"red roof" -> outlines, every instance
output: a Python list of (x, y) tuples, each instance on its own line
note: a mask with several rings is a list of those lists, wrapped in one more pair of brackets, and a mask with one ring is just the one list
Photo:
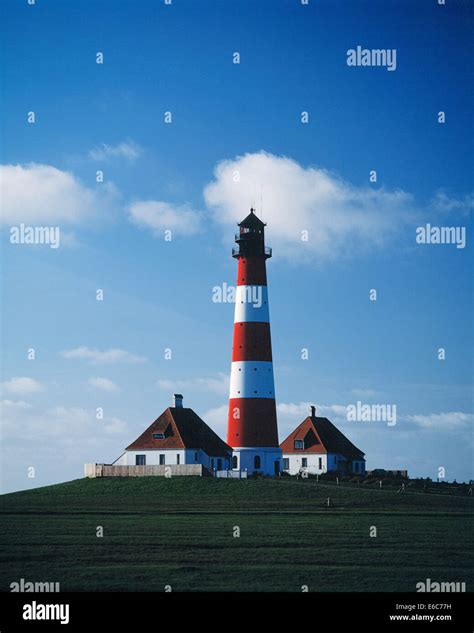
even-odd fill
[[(364, 453), (348, 440), (345, 435), (341, 432), (326, 418), (308, 416), (280, 445), (283, 453), (317, 453), (321, 454), (334, 453), (340, 454), (349, 459), (363, 459)], [(304, 448), (300, 449), (295, 449), (294, 444), (295, 440), (304, 440)]]
[[(148, 450), (179, 449), (201, 449), (211, 456), (227, 456), (233, 451), (191, 408), (178, 407), (169, 407), (131, 444), (125, 450)], [(164, 439), (154, 439), (152, 434), (163, 433)]]

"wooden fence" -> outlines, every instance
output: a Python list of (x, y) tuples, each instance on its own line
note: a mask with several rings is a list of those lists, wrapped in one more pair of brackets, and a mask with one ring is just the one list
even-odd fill
[(171, 477), (178, 476), (212, 476), (212, 473), (206, 467), (201, 464), (160, 465), (128, 466), (117, 466), (106, 464), (101, 464), (89, 463), (85, 465), (85, 477), (93, 478), (100, 477), (130, 477), (153, 476)]

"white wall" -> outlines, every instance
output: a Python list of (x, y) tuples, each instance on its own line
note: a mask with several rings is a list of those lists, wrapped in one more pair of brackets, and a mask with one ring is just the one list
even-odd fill
[[(165, 455), (165, 465), (173, 465), (177, 464), (177, 456), (180, 455), (180, 464), (201, 464), (211, 469), (211, 456), (208, 456), (205, 452), (200, 449), (196, 450), (190, 449), (155, 449), (151, 450), (140, 450), (126, 451), (112, 464), (116, 466), (125, 465), (131, 466), (136, 464), (136, 455), (146, 455), (146, 465), (159, 465), (159, 455)], [(218, 464), (217, 460), (222, 458), (222, 470), (230, 469), (231, 465), (230, 456), (228, 459), (219, 457), (214, 457), (214, 469), (217, 469)], [(197, 460), (194, 458), (197, 452)]]
[[(200, 449), (196, 450), (192, 449), (186, 449), (186, 464), (200, 463), (207, 467), (211, 469), (211, 459), (214, 459), (214, 470), (217, 470), (218, 464), (218, 459), (222, 459), (222, 470), (230, 469), (231, 465), (231, 461), (230, 454), (228, 458), (217, 456), (210, 456), (206, 453)], [(198, 461), (195, 460), (195, 453), (199, 454), (198, 455)]]
[[(329, 453), (320, 455), (315, 454), (302, 453), (289, 453), (283, 454), (283, 458), (289, 458), (289, 468), (284, 470), (292, 475), (297, 474), (302, 469), (311, 474), (319, 474), (338, 470), (338, 460), (343, 459), (342, 455)], [(359, 464), (359, 472), (354, 471), (354, 462), (351, 462), (351, 469), (350, 474), (363, 474), (365, 471), (365, 462), (362, 460), (356, 460)], [(307, 458), (307, 467), (302, 467), (302, 459)], [(321, 459), (321, 468), (319, 465), (319, 459)]]
[(177, 455), (179, 455), (181, 464), (185, 463), (185, 450), (169, 449), (162, 450), (142, 450), (126, 451), (112, 464), (116, 466), (125, 465), (131, 466), (136, 464), (136, 455), (146, 455), (146, 465), (159, 465), (159, 455), (165, 454), (165, 465), (173, 465), (177, 464)]
[(327, 469), (329, 472), (332, 471), (337, 471), (338, 469), (338, 465), (337, 461), (342, 457), (339, 455), (331, 453), (327, 455)]
[[(256, 447), (250, 448), (244, 447), (242, 448), (238, 447), (233, 450), (233, 456), (237, 456), (237, 468), (233, 470), (239, 470), (243, 471), (247, 470), (248, 474), (257, 473), (262, 473), (266, 475), (275, 476), (275, 469), (274, 465), (275, 461), (279, 461), (279, 470), (282, 471), (282, 454), (281, 449), (270, 447)], [(261, 465), (260, 469), (255, 470), (254, 465), (254, 459), (256, 455), (260, 456)]]
[[(302, 468), (310, 474), (320, 474), (327, 471), (327, 454), (322, 454), (300, 453), (296, 454), (292, 453), (283, 454), (283, 458), (289, 458), (289, 469), (284, 470), (292, 475), (297, 474)], [(307, 458), (307, 467), (303, 468), (302, 463), (303, 458)], [(321, 460), (321, 467), (319, 464), (319, 460)]]
[[(352, 472), (357, 475), (358, 474), (364, 474), (365, 472), (365, 461), (363, 460), (356, 460), (352, 462)], [(355, 464), (358, 463), (359, 465), (359, 469), (357, 472), (355, 469)]]

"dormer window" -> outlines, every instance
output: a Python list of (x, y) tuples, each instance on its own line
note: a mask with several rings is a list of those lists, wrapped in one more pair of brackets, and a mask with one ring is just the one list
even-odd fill
[(294, 440), (294, 449), (297, 450), (304, 450), (304, 440)]
[(153, 433), (152, 437), (154, 438), (152, 439), (160, 440), (165, 439), (165, 434), (162, 432), (156, 432), (158, 433)]

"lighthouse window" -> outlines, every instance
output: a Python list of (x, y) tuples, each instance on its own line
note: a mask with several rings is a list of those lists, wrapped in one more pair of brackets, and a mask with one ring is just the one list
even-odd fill
[(294, 449), (297, 450), (303, 450), (304, 448), (304, 440), (294, 440)]
[(256, 455), (254, 458), (254, 468), (256, 469), (260, 469), (261, 467), (261, 460), (260, 456)]

